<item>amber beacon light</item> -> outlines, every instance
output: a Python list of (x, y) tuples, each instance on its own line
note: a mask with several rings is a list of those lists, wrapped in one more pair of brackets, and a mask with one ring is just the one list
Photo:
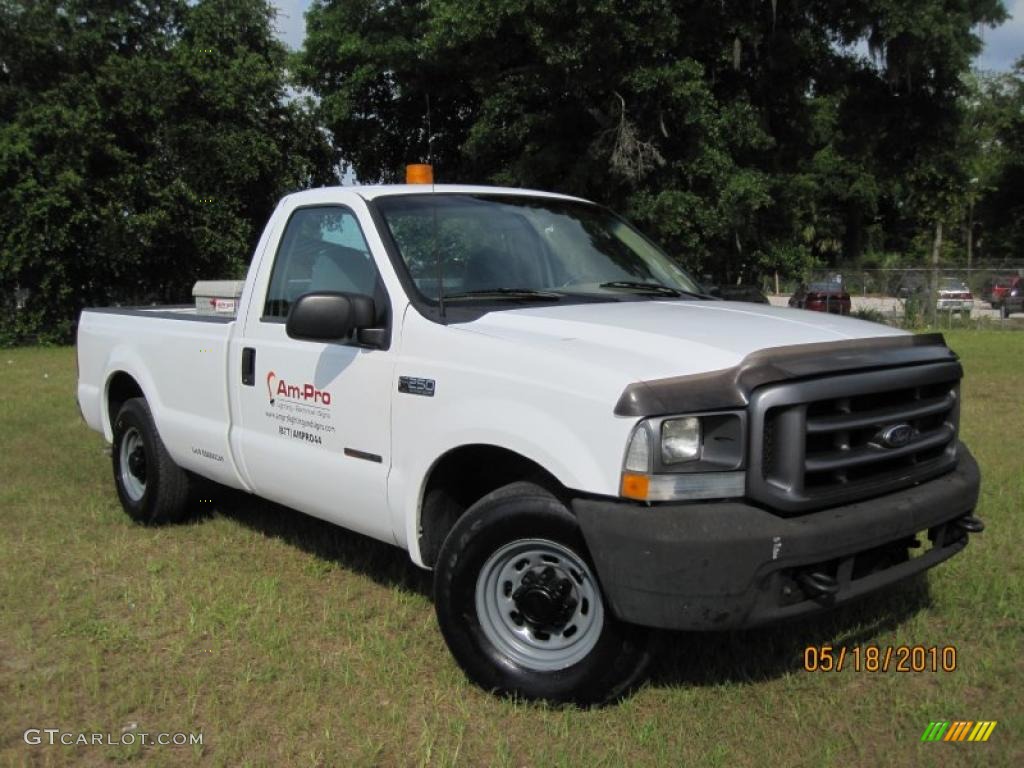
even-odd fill
[(406, 184), (432, 184), (434, 180), (433, 177), (433, 170), (431, 164), (410, 164), (406, 166)]

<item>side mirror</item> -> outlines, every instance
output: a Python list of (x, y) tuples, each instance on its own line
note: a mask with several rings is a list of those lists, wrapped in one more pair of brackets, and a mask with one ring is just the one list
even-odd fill
[(286, 324), (286, 333), (291, 338), (322, 342), (339, 341), (349, 338), (354, 332), (373, 330), (376, 314), (373, 298), (360, 294), (334, 292), (307, 293), (298, 299), (290, 309)]

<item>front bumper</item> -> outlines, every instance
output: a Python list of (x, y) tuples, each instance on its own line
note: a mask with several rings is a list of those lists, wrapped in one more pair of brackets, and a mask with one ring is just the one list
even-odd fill
[[(646, 506), (615, 500), (576, 499), (572, 504), (613, 613), (622, 620), (651, 627), (689, 630), (739, 628), (816, 612), (897, 582), (946, 560), (967, 546), (967, 517), (977, 504), (980, 480), (978, 466), (965, 446), (960, 445), (960, 458), (955, 471), (916, 486), (868, 500), (788, 518), (742, 502), (687, 503)], [(918, 557), (901, 557), (910, 541), (925, 532), (933, 546)], [(825, 595), (807, 585), (821, 575), (834, 593)]]

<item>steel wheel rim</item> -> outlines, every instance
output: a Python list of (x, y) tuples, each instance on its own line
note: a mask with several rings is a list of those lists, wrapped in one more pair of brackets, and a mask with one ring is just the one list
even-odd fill
[[(554, 671), (569, 667), (583, 660), (596, 645), (604, 625), (603, 604), (598, 584), (588, 564), (572, 550), (556, 542), (543, 539), (523, 539), (504, 545), (489, 557), (478, 574), (475, 593), (477, 616), (484, 634), (497, 650), (520, 666), (539, 671)], [(568, 598), (554, 603), (562, 610), (558, 618), (545, 625), (537, 623), (523, 607), (537, 604), (526, 599), (537, 595), (526, 576), (533, 573), (533, 583), (544, 578), (545, 570), (551, 568), (557, 586), (566, 578), (570, 583)], [(570, 610), (568, 606), (574, 599), (576, 605)], [(521, 594), (519, 602), (514, 596)]]
[(145, 493), (146, 487), (146, 463), (145, 448), (141, 433), (134, 427), (130, 427), (125, 433), (121, 441), (119, 460), (121, 484), (128, 497), (133, 501), (137, 502), (141, 500)]

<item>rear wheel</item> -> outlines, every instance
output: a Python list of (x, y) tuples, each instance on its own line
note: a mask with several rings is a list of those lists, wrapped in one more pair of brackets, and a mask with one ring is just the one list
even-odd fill
[(492, 692), (525, 698), (590, 705), (616, 699), (639, 680), (650, 659), (647, 630), (618, 621), (607, 609), (597, 577), (574, 516), (553, 495), (531, 483), (517, 482), (491, 493), (472, 506), (454, 527), (442, 546), (435, 573), (435, 602), (440, 628), (456, 660), (475, 683)]
[(1001, 318), (1006, 319), (1010, 317), (1010, 311), (1009, 306), (1005, 303), (1003, 303), (1000, 308)]
[(188, 517), (189, 477), (170, 457), (159, 436), (148, 405), (144, 398), (134, 398), (125, 402), (115, 420), (113, 428), (112, 466), (117, 494), (126, 513), (136, 521), (147, 524), (157, 524), (183, 521)]

